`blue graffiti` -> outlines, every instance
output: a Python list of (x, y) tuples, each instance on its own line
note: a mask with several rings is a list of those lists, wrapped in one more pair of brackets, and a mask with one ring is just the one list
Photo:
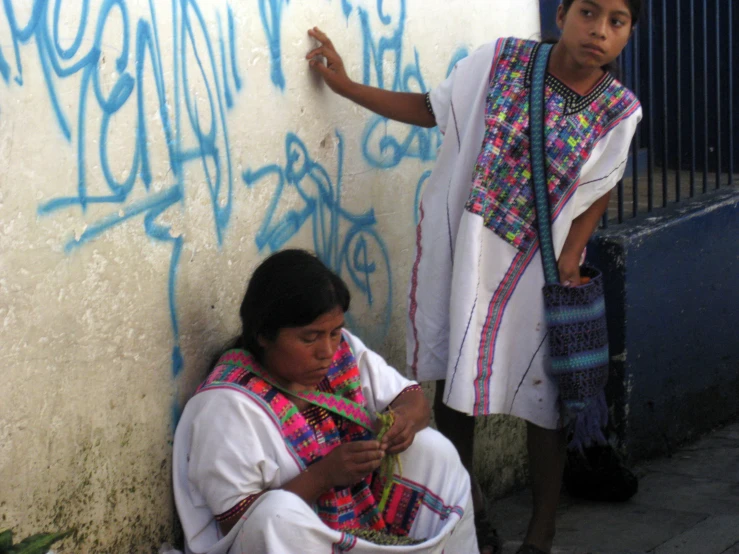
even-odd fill
[[(385, 13), (383, 0), (376, 0), (376, 12), (383, 30), (390, 31), (390, 36), (384, 35), (376, 38), (371, 25), (369, 12), (358, 7), (363, 39), (363, 83), (394, 91), (405, 92), (425, 92), (427, 88), (421, 71), (418, 51), (414, 48), (413, 62), (405, 64), (403, 58), (403, 44), (406, 20), (406, 0), (399, 0), (399, 13), (395, 16)], [(443, 137), (437, 128), (428, 129), (414, 126), (401, 128), (398, 135), (393, 134), (386, 118), (379, 116), (373, 116), (368, 123), (363, 134), (362, 149), (366, 161), (374, 167), (386, 169), (398, 166), (404, 158), (415, 158), (425, 162), (434, 161)], [(447, 74), (459, 60), (465, 57), (468, 53), (465, 48), (460, 48), (454, 55)], [(386, 62), (388, 57), (392, 59), (394, 68), (390, 74), (386, 74)]]
[[(156, 241), (171, 244), (172, 248), (168, 279), (169, 309), (173, 335), (172, 368), (175, 377), (183, 367), (175, 296), (177, 272), (184, 238), (174, 233), (170, 226), (159, 221), (160, 216), (171, 207), (184, 202), (185, 169), (194, 164), (200, 165), (212, 205), (216, 238), (220, 245), (229, 222), (232, 206), (232, 170), (225, 108), (234, 105), (228, 77), (229, 65), (234, 88), (238, 92), (243, 85), (237, 67), (233, 13), (228, 9), (228, 41), (230, 53), (226, 53), (224, 31), (219, 17), (220, 75), (214, 47), (197, 0), (171, 0), (171, 11), (173, 34), (173, 93), (167, 90), (154, 0), (149, 0), (150, 20), (131, 21), (126, 0), (104, 0), (100, 5), (92, 40), (83, 41), (90, 18), (90, 1), (82, 0), (77, 31), (69, 47), (62, 46), (59, 30), (61, 1), (57, 0), (50, 14), (50, 0), (34, 0), (28, 22), (19, 23), (12, 0), (2, 0), (14, 51), (15, 68), (11, 68), (0, 47), (0, 74), (8, 85), (13, 72), (16, 85), (23, 87), (22, 46), (34, 42), (58, 128), (67, 142), (76, 144), (78, 173), (75, 194), (56, 198), (41, 204), (38, 209), (39, 215), (48, 215), (63, 209), (78, 208), (84, 213), (90, 204), (113, 206), (110, 214), (88, 224), (82, 235), (68, 241), (64, 250), (70, 252), (134, 217), (143, 216), (146, 235)], [(133, 154), (125, 176), (117, 179), (111, 167), (108, 146), (111, 121), (130, 105), (136, 106), (131, 128), (135, 129)], [(162, 136), (168, 151), (169, 181), (154, 192), (149, 149), (153, 131), (149, 129), (145, 100), (156, 102)], [(105, 94), (101, 70), (105, 63), (102, 40), (106, 26), (117, 17), (123, 32), (118, 37), (115, 81)], [(74, 75), (80, 78), (77, 119), (74, 129), (57, 92), (57, 83)], [(97, 165), (97, 161), (107, 190), (100, 195), (88, 187), (88, 176)], [(100, 115), (100, 129), (86, 128), (95, 109)], [(131, 197), (137, 183), (143, 184), (144, 196), (134, 201)], [(205, 99), (193, 97), (198, 83), (205, 92)], [(88, 152), (86, 144), (98, 142), (97, 153)], [(84, 41), (90, 47), (85, 53), (80, 50)], [(153, 89), (145, 90), (150, 81)]]
[[(217, 19), (218, 23), (220, 52), (222, 65), (222, 74), (224, 94), (227, 108), (233, 108), (233, 97), (229, 82), (229, 75), (227, 67), (227, 61), (230, 57), (227, 56), (223, 33), (221, 15), (217, 12)], [(232, 9), (229, 5), (227, 9), (228, 19), (228, 30), (231, 68), (235, 89), (238, 93), (242, 88), (242, 80), (238, 68), (238, 64), (236, 58), (236, 53), (234, 21)]]
[[(361, 7), (357, 8), (362, 32), (363, 52), (363, 83), (394, 91), (409, 92), (427, 90), (420, 67), (419, 53), (415, 48), (413, 62), (405, 64), (403, 58), (403, 45), (407, 13), (406, 0), (399, 0), (399, 13), (395, 16), (385, 12), (384, 0), (376, 0), (375, 10), (383, 31), (390, 32), (389, 36), (382, 35), (378, 37), (372, 28), (370, 12)], [(405, 127), (398, 136), (389, 131), (388, 119), (374, 115), (368, 123), (363, 134), (362, 150), (365, 160), (373, 167), (386, 169), (396, 167), (406, 158), (415, 158), (425, 162), (434, 161), (442, 139), (441, 133), (435, 128)], [(271, 80), (275, 86), (284, 91), (286, 82), (281, 60), (283, 10), (290, 0), (258, 0), (260, 16), (269, 47)], [(354, 8), (347, 0), (341, 0), (342, 10), (347, 21)], [(450, 68), (469, 53), (461, 47), (453, 56)], [(386, 58), (392, 58), (394, 70), (386, 76)]]
[(286, 83), (282, 67), (281, 54), (281, 29), (283, 4), (289, 3), (289, 0), (259, 0), (258, 4), (259, 8), (260, 16), (269, 47), (271, 72), (270, 74), (273, 84), (284, 91)]
[[(304, 142), (292, 132), (287, 135), (285, 145), (286, 162), (284, 166), (270, 164), (255, 170), (247, 169), (243, 174), (244, 183), (251, 188), (268, 179), (276, 183), (274, 194), (255, 239), (259, 250), (273, 252), (279, 250), (298, 234), (307, 223), (311, 222), (314, 250), (320, 259), (341, 276), (347, 276), (350, 286), (365, 300), (371, 319), (381, 319), (383, 327), (380, 336), (384, 336), (390, 323), (392, 307), (392, 276), (387, 248), (376, 228), (376, 218), (372, 209), (360, 214), (351, 213), (342, 206), (342, 188), (344, 145), (342, 135), (337, 131), (338, 151), (337, 174), (335, 183), (323, 165), (312, 159)], [(279, 218), (275, 215), (281, 200), (290, 191), (298, 194), (300, 203), (299, 207), (289, 209)], [(376, 336), (376, 329), (348, 316), (349, 324), (366, 335)], [(378, 295), (378, 289), (383, 290), (383, 295)]]

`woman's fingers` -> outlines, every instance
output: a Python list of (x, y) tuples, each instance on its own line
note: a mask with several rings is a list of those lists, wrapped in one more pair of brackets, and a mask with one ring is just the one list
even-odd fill
[(381, 461), (384, 456), (382, 451), (378, 449), (379, 450), (372, 450), (372, 451), (356, 453), (353, 457), (354, 462), (359, 464), (370, 463), (377, 461)]
[(384, 452), (377, 450), (379, 451), (367, 452), (359, 453), (352, 457), (353, 463), (360, 466), (369, 464), (370, 465), (375, 463), (379, 465), (384, 457)]
[(413, 435), (410, 428), (406, 428), (401, 432), (388, 444), (387, 449), (388, 454), (396, 454), (405, 450), (410, 444)]
[(412, 444), (415, 434), (413, 430), (413, 426), (412, 421), (401, 414), (400, 412), (395, 411), (395, 420), (392, 427), (388, 431), (383, 438), (382, 443), (388, 454), (396, 454), (404, 451)]
[(351, 472), (357, 475), (365, 476), (380, 467), (385, 452), (380, 448), (380, 443), (376, 441), (357, 441), (349, 444), (349, 458), (347, 461)]
[(375, 451), (381, 450), (381, 446), (379, 442), (375, 440), (368, 440), (364, 441), (360, 440), (361, 441), (354, 441), (347, 444), (346, 447), (349, 452), (355, 453)]
[(385, 451), (381, 444), (377, 441), (373, 440), (371, 441), (355, 441), (347, 444), (345, 448), (348, 455), (347, 460), (353, 463), (363, 463), (372, 462), (376, 460), (381, 460), (384, 456)]
[(391, 455), (399, 454), (405, 451), (410, 447), (412, 443), (414, 438), (414, 434), (410, 433), (405, 438), (404, 436), (402, 441), (397, 442), (393, 445), (388, 448), (387, 453)]
[(397, 421), (385, 434), (382, 439), (382, 446), (387, 447), (392, 444), (395, 440), (400, 430), (399, 425), (398, 427)]
[(382, 459), (378, 460), (374, 460), (370, 462), (367, 462), (358, 466), (358, 471), (366, 475), (372, 472), (380, 467), (382, 463)]
[(402, 439), (403, 434), (408, 432), (411, 425), (409, 420), (398, 412), (395, 412), (395, 419), (392, 426), (383, 437), (382, 443), (386, 446), (393, 445)]

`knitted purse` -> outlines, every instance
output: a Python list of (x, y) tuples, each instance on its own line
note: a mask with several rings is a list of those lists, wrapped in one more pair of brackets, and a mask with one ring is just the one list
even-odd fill
[(587, 283), (576, 287), (566, 287), (560, 284), (558, 266), (552, 242), (550, 200), (547, 186), (544, 117), (544, 85), (548, 60), (552, 45), (542, 44), (537, 50), (534, 65), (530, 100), (531, 148), (532, 168), (539, 240), (546, 284), (543, 289), (551, 359), (551, 373), (556, 379), (559, 386), (562, 418), (570, 440), (569, 448), (581, 450), (594, 442), (606, 444), (603, 430), (609, 420), (604, 390), (608, 376), (609, 358), (602, 273), (588, 264), (581, 267), (581, 275), (590, 279)]

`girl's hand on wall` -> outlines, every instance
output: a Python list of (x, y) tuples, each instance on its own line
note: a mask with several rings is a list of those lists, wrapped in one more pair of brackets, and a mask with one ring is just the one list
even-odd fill
[(427, 109), (426, 94), (391, 91), (365, 85), (353, 81), (348, 77), (342, 60), (329, 38), (319, 28), (315, 27), (307, 32), (310, 36), (322, 44), (318, 47), (312, 50), (306, 55), (311, 69), (318, 74), (335, 93), (386, 118), (414, 125), (430, 128), (436, 125), (435, 116)]
[(561, 255), (558, 264), (560, 278), (560, 282), (563, 286), (570, 287), (575, 287), (581, 284), (579, 257)]
[[(319, 28), (315, 27), (308, 31), (308, 35), (320, 42), (322, 45), (314, 49), (306, 55), (311, 69), (319, 74), (333, 91), (341, 95), (346, 95), (347, 91), (352, 83), (347, 74), (344, 67), (343, 61), (330, 40)], [(321, 57), (325, 58), (325, 64), (321, 58)]]
[(378, 441), (369, 440), (367, 441), (356, 441), (340, 445), (332, 450), (326, 457), (309, 468), (311, 471), (318, 470), (330, 488), (350, 486), (358, 482), (375, 470), (379, 468), (385, 453)]

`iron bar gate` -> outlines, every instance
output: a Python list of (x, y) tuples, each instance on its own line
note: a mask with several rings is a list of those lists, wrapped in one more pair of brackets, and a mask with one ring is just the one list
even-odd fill
[(721, 187), (732, 186), (737, 182), (736, 170), (739, 158), (736, 147), (739, 131), (733, 124), (737, 101), (734, 95), (736, 76), (733, 64), (739, 38), (735, 30), (739, 25), (739, 11), (732, 0), (645, 0), (643, 14), (630, 43), (620, 59), (621, 75), (625, 84), (635, 92), (642, 102), (644, 118), (632, 144), (629, 166), (612, 199), (602, 225), (618, 222)]

